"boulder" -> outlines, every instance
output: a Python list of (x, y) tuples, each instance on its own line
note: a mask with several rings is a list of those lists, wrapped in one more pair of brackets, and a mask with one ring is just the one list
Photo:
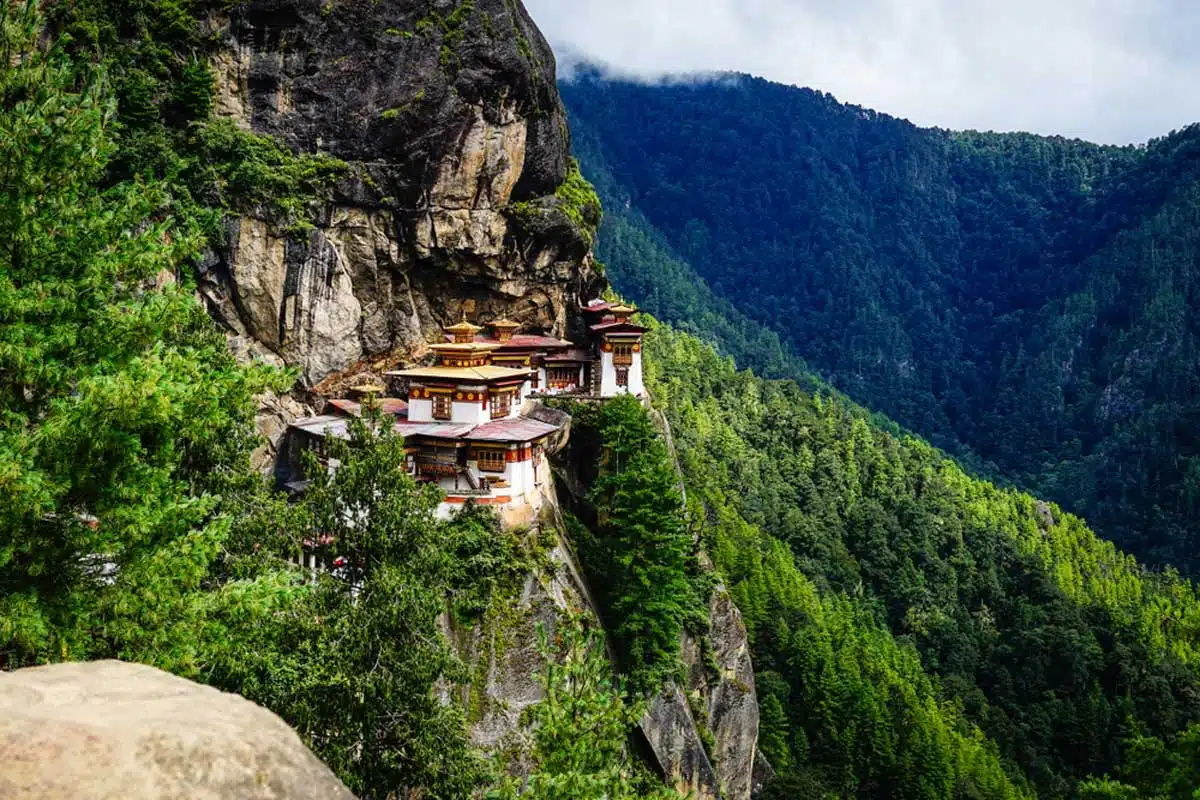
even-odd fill
[(116, 661), (54, 664), (0, 674), (0, 796), (8, 800), (185, 798), (224, 800), (235, 798), (350, 799), (354, 796), (303, 744), (296, 733), (276, 715), (239, 696), (200, 685), (147, 666)]

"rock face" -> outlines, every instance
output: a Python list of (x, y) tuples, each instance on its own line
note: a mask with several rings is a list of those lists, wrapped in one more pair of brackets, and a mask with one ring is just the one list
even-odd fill
[(563, 213), (554, 194), (567, 173), (569, 145), (565, 116), (555, 86), (555, 64), (552, 52), (518, 0), (255, 0), (235, 6), (214, 3), (204, 23), (221, 44), (210, 63), (216, 78), (215, 110), (251, 130), (273, 136), (297, 152), (323, 152), (350, 164), (317, 213), (313, 230), (287, 233), (266, 212), (228, 221), (225, 248), (206, 262), (199, 285), (212, 310), (245, 353), (299, 367), (307, 388), (381, 360), (403, 360), (420, 355), (442, 326), (466, 313), (479, 320), (504, 315), (551, 334), (568, 335), (576, 305), (604, 285), (593, 267), (588, 236)]
[[(205, 25), (218, 46), (212, 57), (216, 111), (248, 130), (271, 135), (298, 153), (325, 153), (348, 162), (347, 170), (314, 212), (314, 227), (303, 232), (287, 231), (265, 209), (226, 221), (225, 247), (205, 261), (198, 283), (213, 315), (226, 326), (236, 353), (299, 368), (303, 387), (318, 395), (335, 392), (354, 377), (422, 356), (444, 326), (465, 314), (479, 322), (506, 315), (530, 329), (582, 341), (580, 305), (607, 285), (592, 262), (590, 235), (571, 220), (555, 193), (568, 173), (569, 135), (556, 87), (554, 55), (518, 0), (252, 0), (237, 4), (208, 0)], [(727, 596), (715, 597), (711, 645), (685, 641), (691, 674), (687, 687), (673, 687), (656, 700), (641, 728), (665, 777), (705, 798), (748, 799), (758, 720), (743, 626)], [(455, 630), (447, 619), (446, 632), (475, 675), (463, 697), (477, 745), (502, 750), (522, 734), (521, 711), (542, 697), (532, 674), (539, 662), (533, 630), (540, 621), (550, 630), (565, 608), (596, 610), (567, 546), (552, 549), (555, 570), (532, 572), (522, 592), (472, 630)], [(267, 466), (289, 420), (308, 410), (296, 398), (263, 397), (259, 424), (272, 443), (255, 456)], [(701, 731), (711, 732), (714, 759), (710, 759)], [(708, 655), (715, 657), (717, 673), (707, 673)]]
[(156, 798), (223, 799), (228, 798), (353, 799), (353, 795), (301, 742), (298, 736), (277, 716), (244, 699), (142, 665), (105, 661), (61, 664), (0, 673), (0, 797), (16, 800), (84, 798), (134, 800)]
[(699, 721), (712, 733), (711, 753), (717, 780), (722, 796), (731, 800), (745, 800), (751, 797), (759, 718), (753, 670), (747, 633), (741, 614), (724, 586), (719, 584), (714, 590), (710, 602), (708, 635), (701, 639), (685, 637), (682, 651), (683, 659), (688, 668), (688, 692), (697, 701), (692, 704), (705, 719)]

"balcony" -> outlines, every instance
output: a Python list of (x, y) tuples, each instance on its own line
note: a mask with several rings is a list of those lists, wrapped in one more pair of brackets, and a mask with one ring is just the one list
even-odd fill
[(430, 476), (454, 476), (463, 469), (459, 464), (456, 456), (446, 456), (422, 453), (418, 453), (415, 458), (418, 474)]

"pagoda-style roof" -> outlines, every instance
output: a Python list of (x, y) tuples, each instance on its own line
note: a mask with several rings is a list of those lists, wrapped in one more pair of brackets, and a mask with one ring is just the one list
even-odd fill
[(388, 372), (387, 376), (415, 379), (443, 380), (464, 383), (488, 383), (508, 379), (527, 378), (530, 370), (490, 365), (463, 367), (452, 367), (439, 365)]
[(613, 305), (608, 308), (609, 313), (616, 315), (630, 315), (636, 312), (637, 308), (622, 304), (620, 305)]
[(584, 363), (594, 361), (594, 357), (589, 351), (582, 349), (576, 348), (567, 350), (563, 352), (549, 355), (544, 359), (546, 364), (561, 363)]
[(555, 432), (559, 427), (529, 417), (519, 416), (484, 423), (471, 431), (465, 438), (471, 441), (520, 442), (533, 441)]
[(649, 329), (624, 320), (610, 320), (589, 326), (589, 328), (592, 332), (611, 334), (619, 333), (638, 334), (644, 333)]
[[(516, 334), (506, 341), (490, 337), (480, 336), (476, 337), (475, 343), (482, 344), (495, 345), (499, 347), (499, 352), (518, 350), (545, 350), (569, 348), (575, 346), (572, 342), (551, 336), (536, 334)], [(431, 346), (436, 349), (439, 345)]]
[(488, 354), (494, 351), (499, 347), (499, 343), (475, 341), (467, 342), (455, 342), (430, 345), (430, 349), (440, 355), (444, 353), (467, 357)]
[(458, 323), (444, 328), (445, 332), (453, 336), (455, 342), (462, 343), (468, 343), (472, 341), (477, 333), (483, 328), (467, 321), (465, 317)]
[[(383, 414), (390, 414), (397, 417), (407, 417), (408, 402), (399, 398), (383, 397), (369, 402), (369, 406), (376, 409)], [(329, 399), (329, 406), (343, 414), (355, 416), (362, 416), (363, 404), (351, 399), (339, 398)]]
[(464, 319), (454, 325), (445, 327), (445, 331), (452, 334), (465, 333), (475, 334), (482, 330), (482, 326), (475, 325)]
[(521, 328), (521, 324), (508, 319), (501, 319), (490, 322), (489, 324), (497, 340), (501, 342), (506, 342), (510, 340), (517, 329)]

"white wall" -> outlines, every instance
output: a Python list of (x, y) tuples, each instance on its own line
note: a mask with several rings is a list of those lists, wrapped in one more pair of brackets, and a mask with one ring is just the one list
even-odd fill
[(410, 399), (408, 409), (408, 420), (414, 422), (427, 422), (432, 421), (432, 400), (428, 399)]
[(606, 397), (614, 396), (624, 393), (630, 393), (640, 397), (645, 393), (642, 374), (641, 352), (632, 353), (632, 363), (629, 367), (628, 385), (624, 387), (617, 386), (616, 379), (616, 369), (613, 363), (613, 352), (601, 352), (601, 380), (600, 395)]
[(475, 392), (476, 400), (452, 401), (451, 421), (458, 423), (482, 424), (490, 419), (489, 410), (484, 408), (479, 396), (487, 391), (486, 386), (458, 386), (454, 392)]

